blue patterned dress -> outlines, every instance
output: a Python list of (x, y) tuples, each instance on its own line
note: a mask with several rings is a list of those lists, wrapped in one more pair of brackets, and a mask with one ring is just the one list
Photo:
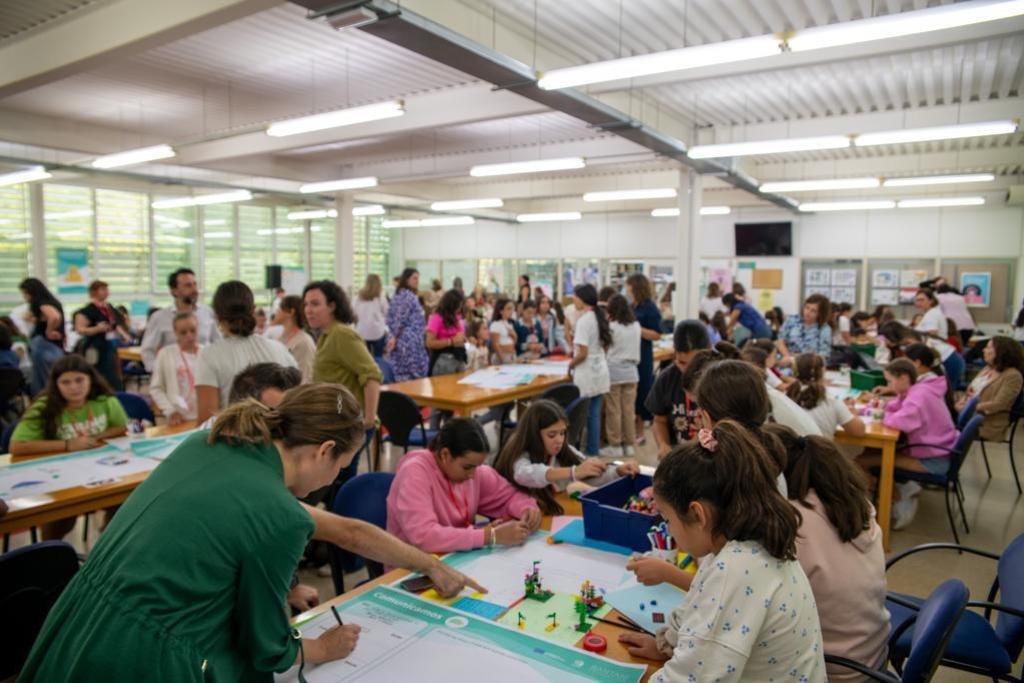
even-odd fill
[(423, 309), (416, 295), (410, 289), (402, 288), (395, 295), (388, 310), (386, 321), (389, 332), (396, 340), (396, 344), (389, 357), (397, 382), (423, 377), (427, 375), (428, 357), (425, 345), (425, 318)]

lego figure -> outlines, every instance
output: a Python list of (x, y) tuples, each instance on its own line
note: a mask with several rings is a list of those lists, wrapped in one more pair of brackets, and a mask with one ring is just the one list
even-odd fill
[(525, 575), (524, 579), (525, 593), (525, 598), (545, 602), (553, 596), (553, 592), (544, 589), (539, 574), (539, 567), (540, 561), (534, 561), (532, 572)]

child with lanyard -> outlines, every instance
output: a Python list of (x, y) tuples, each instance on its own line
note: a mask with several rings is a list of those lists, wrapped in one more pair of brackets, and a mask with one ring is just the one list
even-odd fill
[(683, 388), (682, 375), (690, 361), (697, 353), (712, 346), (705, 326), (698, 320), (684, 320), (677, 324), (673, 336), (674, 355), (672, 364), (659, 373), (644, 405), (654, 417), (652, 430), (658, 445), (658, 457), (662, 459), (676, 444), (692, 439), (695, 432), (694, 424), (696, 406)]
[(177, 425), (187, 420), (195, 420), (197, 413), (195, 375), (200, 349), (198, 342), (198, 321), (191, 311), (177, 314), (173, 322), (173, 326), (177, 341), (176, 345), (163, 347), (158, 353), (150, 386), (150, 394), (171, 425)]

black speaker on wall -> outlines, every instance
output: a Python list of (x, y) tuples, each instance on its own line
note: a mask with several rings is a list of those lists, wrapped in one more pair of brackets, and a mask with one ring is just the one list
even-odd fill
[(282, 265), (267, 265), (265, 268), (265, 288), (270, 289), (274, 289), (282, 287)]

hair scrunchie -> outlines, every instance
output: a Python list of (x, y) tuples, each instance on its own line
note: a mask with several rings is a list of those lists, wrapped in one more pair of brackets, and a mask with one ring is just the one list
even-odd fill
[(702, 447), (708, 451), (713, 452), (716, 450), (718, 443), (713, 434), (713, 430), (701, 428), (698, 432), (698, 440)]

